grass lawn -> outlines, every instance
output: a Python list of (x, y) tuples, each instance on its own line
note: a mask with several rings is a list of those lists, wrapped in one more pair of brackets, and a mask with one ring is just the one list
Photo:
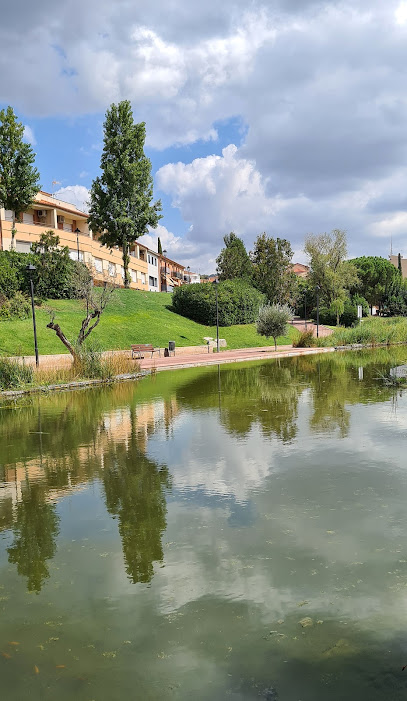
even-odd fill
[[(151, 343), (156, 346), (165, 347), (171, 339), (179, 347), (203, 344), (205, 336), (216, 337), (216, 327), (206, 327), (176, 314), (167, 308), (171, 303), (171, 295), (166, 293), (149, 293), (131, 290), (117, 290), (107, 309), (102, 316), (99, 325), (90, 336), (105, 350), (129, 349), (132, 343)], [(51, 300), (36, 311), (39, 354), (51, 354), (68, 352), (52, 330), (45, 328), (50, 318), (45, 307), (52, 307), (56, 312), (56, 321), (67, 336), (73, 341), (77, 336), (84, 313), (81, 302), (74, 300)], [(0, 353), (11, 355), (34, 355), (33, 340), (32, 319), (24, 320), (0, 321)], [(257, 335), (254, 324), (220, 328), (220, 337), (227, 339), (228, 349), (272, 345), (272, 340)], [(278, 339), (278, 345), (290, 344), (299, 333), (296, 329), (289, 327), (287, 336)]]

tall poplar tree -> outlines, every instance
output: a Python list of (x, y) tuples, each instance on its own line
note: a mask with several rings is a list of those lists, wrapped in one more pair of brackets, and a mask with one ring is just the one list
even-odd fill
[(35, 167), (35, 154), (30, 144), (24, 142), (24, 125), (18, 121), (13, 110), (11, 106), (0, 111), (0, 206), (12, 211), (11, 249), (15, 248), (16, 221), (33, 203), (34, 199), (40, 188), (39, 181), (39, 173)]
[(107, 247), (117, 246), (122, 249), (125, 287), (130, 287), (130, 277), (128, 272), (129, 258), (129, 246), (148, 231), (149, 227), (156, 228), (160, 217), (161, 204), (160, 200), (153, 203), (153, 181), (151, 173), (151, 163), (144, 153), (144, 146), (146, 134), (145, 123), (134, 123), (130, 101), (124, 101), (113, 105), (107, 110), (104, 126), (104, 146), (101, 158), (102, 175), (93, 181), (90, 196), (89, 223), (91, 230), (101, 232), (100, 242)]

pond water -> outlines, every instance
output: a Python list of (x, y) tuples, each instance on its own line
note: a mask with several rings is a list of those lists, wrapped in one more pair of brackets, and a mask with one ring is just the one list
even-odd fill
[(2, 698), (12, 701), (123, 701), (127, 699), (317, 701), (406, 699), (407, 691), (407, 615), (407, 393), (387, 386), (378, 377), (407, 362), (407, 348), (357, 353), (335, 354), (160, 373), (137, 383), (31, 399), (0, 408), (0, 667)]

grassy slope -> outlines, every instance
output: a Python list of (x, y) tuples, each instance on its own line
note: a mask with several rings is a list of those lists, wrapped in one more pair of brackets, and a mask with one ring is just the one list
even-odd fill
[[(104, 350), (129, 348), (132, 343), (152, 343), (156, 346), (166, 347), (169, 340), (174, 340), (177, 347), (204, 344), (204, 336), (216, 337), (216, 328), (204, 326), (173, 313), (167, 307), (171, 302), (171, 296), (165, 293), (148, 293), (130, 290), (118, 290), (92, 336)], [(49, 306), (56, 310), (56, 320), (69, 338), (74, 339), (77, 335), (83, 315), (83, 310), (80, 302), (73, 300), (53, 300), (36, 311), (39, 350), (40, 354), (65, 353), (65, 348), (52, 330), (46, 328), (49, 316), (44, 307)], [(33, 336), (31, 319), (0, 322), (0, 353), (13, 354), (33, 354)], [(257, 335), (254, 325), (236, 326), (220, 329), (220, 337), (227, 340), (228, 348), (238, 348), (271, 345), (271, 341)], [(290, 344), (298, 332), (290, 327), (288, 336), (279, 339), (279, 345)]]

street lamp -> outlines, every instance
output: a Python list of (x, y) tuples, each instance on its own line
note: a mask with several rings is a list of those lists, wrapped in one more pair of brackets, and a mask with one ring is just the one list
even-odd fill
[(77, 256), (78, 262), (80, 259), (79, 242), (79, 233), (81, 233), (79, 229), (80, 228), (76, 228), (74, 233), (76, 233), (77, 245)]
[(319, 336), (319, 297), (320, 287), (318, 284), (315, 289), (316, 293), (317, 309), (317, 339)]
[(32, 309), (33, 326), (34, 338), (35, 352), (36, 364), (37, 369), (39, 365), (39, 359), (37, 338), (36, 321), (35, 315), (34, 296), (34, 287), (32, 277), (32, 273), (36, 271), (36, 267), (31, 264), (26, 266), (27, 273), (28, 271), (30, 278), (31, 301)]
[(190, 266), (187, 266), (187, 270), (188, 276), (187, 274), (188, 280), (189, 285), (191, 281), (190, 272)]
[(166, 260), (167, 251), (165, 248), (163, 251), (164, 260), (165, 274), (165, 290), (167, 293), (167, 277)]
[(219, 281), (216, 277), (212, 284), (216, 285), (215, 286), (216, 292), (216, 317), (217, 337), (217, 353), (219, 353), (219, 324), (218, 303), (218, 287)]

